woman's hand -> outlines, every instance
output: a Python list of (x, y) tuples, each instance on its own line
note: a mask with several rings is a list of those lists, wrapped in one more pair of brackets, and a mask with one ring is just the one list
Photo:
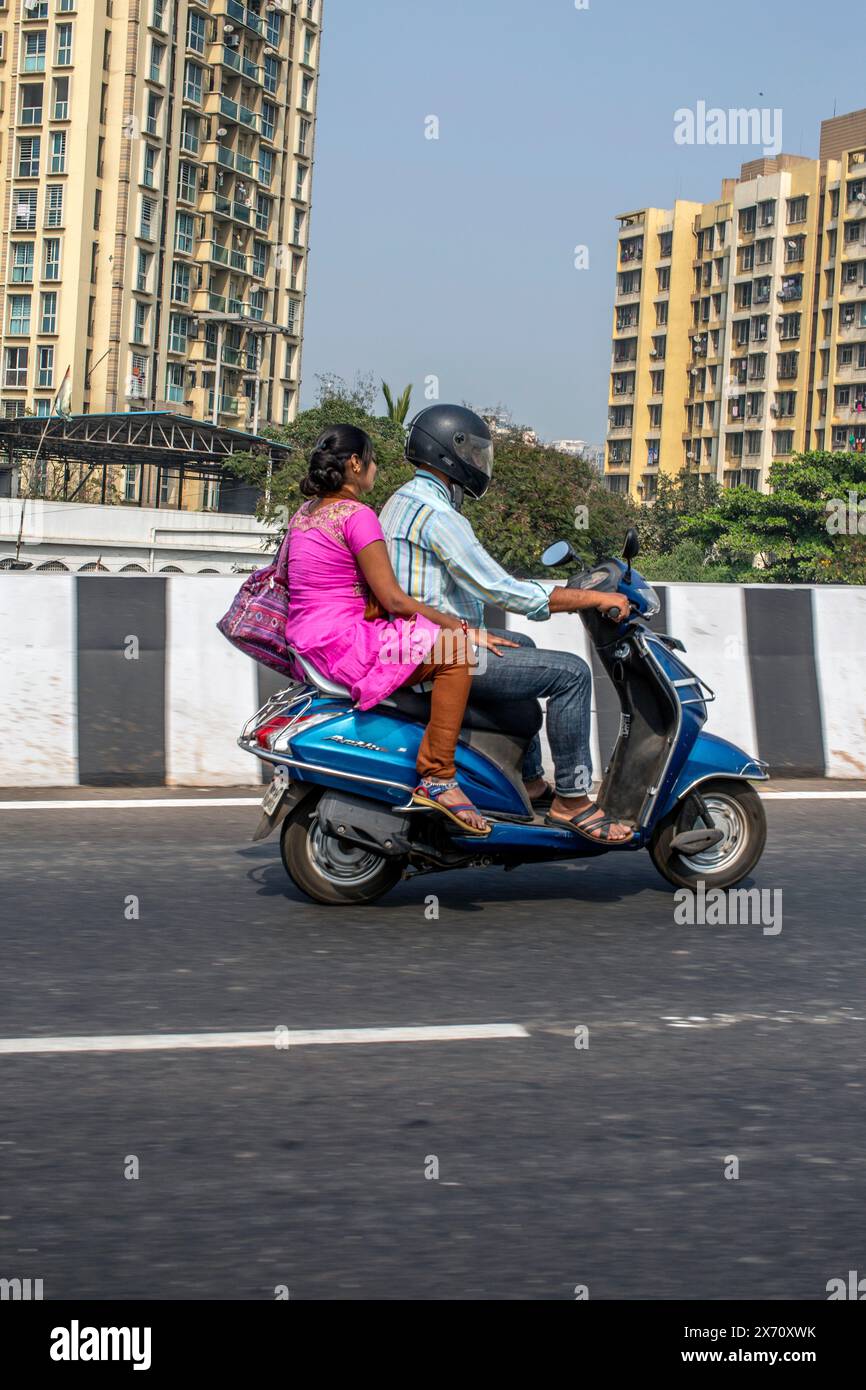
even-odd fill
[(500, 657), (504, 654), (500, 648), (516, 648), (519, 644), (484, 628), (469, 628), (468, 633), (469, 640), (479, 647), (483, 647)]

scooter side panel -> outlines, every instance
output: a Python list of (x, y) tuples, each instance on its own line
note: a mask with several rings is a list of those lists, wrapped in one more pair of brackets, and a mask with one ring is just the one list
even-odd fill
[[(425, 727), (420, 723), (376, 710), (362, 711), (323, 700), (314, 702), (309, 714), (333, 710), (335, 718), (306, 730), (301, 725), (298, 732), (290, 737), (293, 757), (351, 777), (382, 779), (390, 785), (357, 784), (356, 791), (395, 805), (406, 800), (406, 787), (413, 788), (417, 783), (416, 758)], [(525, 808), (512, 784), (489, 759), (467, 745), (459, 743), (456, 756), (458, 777), (462, 788), (473, 801), (493, 813), (525, 815)], [(346, 789), (350, 784), (346, 776), (293, 770), (294, 774), (324, 786)]]
[(659, 818), (671, 811), (692, 784), (708, 777), (749, 776), (762, 781), (765, 777), (760, 764), (741, 749), (726, 740), (709, 733), (701, 732), (696, 739), (688, 759), (682, 767), (675, 783), (659, 812)]

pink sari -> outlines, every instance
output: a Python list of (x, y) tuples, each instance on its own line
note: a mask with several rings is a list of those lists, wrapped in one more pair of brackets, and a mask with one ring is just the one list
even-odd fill
[(290, 520), (288, 573), (290, 600), (286, 634), (288, 642), (323, 674), (350, 689), (354, 701), (362, 709), (371, 708), (404, 684), (411, 684), (414, 671), (429, 660), (429, 652), (441, 628), (419, 614), (408, 620), (364, 619), (364, 613), (370, 594), (355, 557), (367, 545), (384, 538), (376, 513), (369, 506), (351, 499), (338, 499), (318, 505), (312, 513), (313, 502), (305, 503)]

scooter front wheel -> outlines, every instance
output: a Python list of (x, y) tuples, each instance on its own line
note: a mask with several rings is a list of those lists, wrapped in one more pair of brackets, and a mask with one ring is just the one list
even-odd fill
[(324, 833), (317, 818), (318, 794), (304, 799), (283, 824), (281, 850), (284, 867), (295, 885), (314, 901), (329, 905), (361, 905), (374, 902), (390, 890), (402, 877), (405, 864), (403, 859), (388, 858)]
[(667, 881), (679, 887), (694, 888), (702, 881), (708, 889), (730, 887), (747, 877), (759, 861), (766, 842), (766, 819), (761, 799), (750, 784), (740, 781), (718, 779), (700, 785), (700, 792), (715, 827), (723, 831), (722, 841), (708, 849), (688, 856), (670, 847), (674, 837), (682, 832), (702, 827), (704, 822), (696, 815), (694, 805), (687, 796), (656, 828), (649, 845), (649, 851), (655, 867)]

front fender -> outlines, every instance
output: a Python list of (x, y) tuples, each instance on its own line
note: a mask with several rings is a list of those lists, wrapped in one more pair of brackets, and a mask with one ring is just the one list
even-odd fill
[(744, 778), (750, 780), (767, 780), (767, 764), (755, 757), (751, 757), (741, 749), (724, 739), (702, 731), (697, 737), (690, 754), (656, 819), (666, 816), (691, 788), (703, 781), (718, 777)]

